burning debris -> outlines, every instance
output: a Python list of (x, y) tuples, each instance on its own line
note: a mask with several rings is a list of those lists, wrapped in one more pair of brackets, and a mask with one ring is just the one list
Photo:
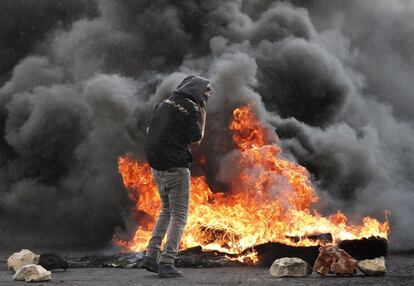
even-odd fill
[(286, 237), (292, 240), (292, 241), (296, 243), (304, 239), (312, 241), (328, 243), (332, 243), (333, 241), (332, 235), (329, 233), (325, 233), (323, 234), (319, 234), (305, 235), (304, 237), (296, 236), (288, 236)]
[[(381, 256), (387, 252), (387, 237), (389, 229), (388, 221), (380, 222), (370, 217), (365, 217), (360, 225), (349, 224), (346, 216), (340, 212), (325, 218), (310, 206), (319, 199), (310, 181), (308, 171), (297, 163), (284, 159), (275, 134), (268, 129), (254, 116), (252, 104), (235, 109), (229, 128), (232, 132), (233, 143), (237, 146), (237, 151), (227, 159), (234, 167), (232, 179), (229, 192), (213, 192), (209, 187), (205, 177), (193, 177), (191, 183), (191, 202), (188, 223), (182, 239), (181, 250), (200, 246), (203, 251), (214, 251), (226, 254), (230, 260), (269, 266), (275, 259), (290, 256), (299, 257), (313, 265), (319, 253), (318, 249), (320, 245), (341, 243), (346, 248), (351, 245), (350, 252), (356, 253), (358, 257), (369, 258), (364, 250), (358, 248), (360, 240), (364, 249), (368, 244), (373, 251), (372, 255)], [(135, 161), (130, 155), (119, 159), (119, 168), (125, 185), (129, 191), (129, 196), (136, 203), (135, 214), (139, 225), (132, 240), (126, 241), (115, 237), (114, 242), (126, 250), (139, 251), (145, 248), (153, 228), (160, 204), (155, 185), (151, 178), (149, 165)], [(354, 252), (353, 245), (357, 248)]]

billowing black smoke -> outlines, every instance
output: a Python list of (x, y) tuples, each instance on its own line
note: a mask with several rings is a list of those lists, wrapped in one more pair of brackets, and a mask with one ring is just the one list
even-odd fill
[(220, 173), (226, 170), (222, 159), (234, 148), (227, 128), (233, 108), (254, 101), (257, 114), (278, 132), (286, 156), (308, 168), (321, 198), (318, 209), (327, 213), (342, 209), (357, 221), (365, 214), (383, 218), (384, 209), (391, 209), (393, 248), (407, 248), (414, 234), (410, 227), (414, 200), (412, 171), (414, 166), (413, 90), (414, 82), (408, 78), (414, 72), (414, 55), (411, 50), (414, 28), (410, 20), (414, 13), (414, 5), (403, 1), (343, 1), (339, 4), (331, 1), (247, 1), (238, 0), (192, 1), (157, 0), (147, 1), (120, 0), (84, 1), (27, 1), (1, 0), (0, 85), (0, 230), (0, 246), (31, 246), (98, 247), (108, 244), (116, 231), (131, 225), (130, 211), (132, 204), (128, 199), (117, 169), (117, 158), (131, 151), (140, 160), (144, 160), (145, 124), (154, 104), (169, 94), (186, 74), (199, 74), (212, 79), (214, 92), (208, 106), (206, 138), (197, 153), (207, 154), (206, 174), (210, 185), (223, 190), (228, 184)]

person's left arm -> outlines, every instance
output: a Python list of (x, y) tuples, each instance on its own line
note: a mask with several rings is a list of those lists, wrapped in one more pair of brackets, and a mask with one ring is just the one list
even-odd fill
[(201, 142), (204, 136), (205, 122), (206, 118), (206, 114), (205, 110), (200, 107), (196, 107), (190, 116), (190, 125), (189, 132), (192, 144), (199, 145)]

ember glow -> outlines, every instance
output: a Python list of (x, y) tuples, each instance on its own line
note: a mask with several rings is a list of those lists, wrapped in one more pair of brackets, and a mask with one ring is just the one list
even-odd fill
[[(239, 254), (244, 250), (259, 244), (270, 242), (279, 242), (290, 245), (303, 246), (317, 245), (320, 241), (308, 240), (305, 235), (331, 233), (334, 241), (375, 236), (387, 238), (389, 227), (388, 221), (382, 222), (370, 217), (363, 218), (361, 226), (348, 224), (346, 216), (340, 212), (327, 217), (321, 216), (316, 210), (311, 208), (312, 204), (318, 201), (318, 197), (310, 181), (308, 171), (297, 163), (281, 158), (281, 149), (277, 144), (277, 137), (270, 128), (266, 128), (255, 116), (250, 104), (234, 110), (233, 117), (229, 127), (232, 133), (232, 138), (237, 148), (234, 157), (235, 175), (228, 192), (212, 192), (204, 177), (191, 177), (191, 198), (188, 222), (183, 235), (181, 249), (197, 246), (201, 246), (204, 250), (215, 250), (231, 254)], [(125, 185), (129, 191), (129, 197), (136, 202), (135, 217), (139, 226), (132, 241), (123, 241), (115, 238), (114, 242), (128, 250), (138, 251), (144, 250), (150, 238), (160, 206), (160, 201), (148, 164), (139, 162), (128, 156), (119, 158), (119, 169)], [(245, 256), (254, 261), (254, 252)], [(292, 240), (292, 236), (300, 239)], [(238, 261), (245, 261), (242, 257)]]

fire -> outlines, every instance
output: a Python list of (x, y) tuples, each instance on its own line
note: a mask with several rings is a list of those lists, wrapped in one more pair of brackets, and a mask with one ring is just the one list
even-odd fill
[[(335, 214), (325, 218), (310, 206), (319, 200), (306, 169), (296, 163), (283, 158), (281, 149), (276, 143), (277, 137), (259, 121), (253, 113), (251, 104), (234, 110), (232, 122), (229, 127), (232, 133), (232, 138), (237, 148), (237, 154), (231, 158), (237, 172), (230, 185), (230, 192), (212, 192), (204, 177), (191, 177), (191, 199), (188, 222), (183, 235), (181, 249), (200, 245), (204, 250), (215, 250), (231, 254), (239, 254), (244, 250), (259, 244), (269, 242), (279, 242), (291, 245), (304, 246), (319, 244), (319, 241), (306, 239), (306, 235), (325, 233), (331, 233), (334, 241), (346, 239), (358, 239), (371, 236), (387, 237), (389, 230), (389, 221), (382, 222), (370, 217), (363, 218), (361, 226), (349, 224), (345, 215), (339, 211)], [(145, 249), (151, 234), (160, 206), (160, 202), (155, 184), (152, 180), (149, 164), (138, 162), (128, 155), (119, 159), (119, 169), (125, 185), (129, 189), (129, 198), (136, 202), (135, 215), (139, 226), (132, 241), (113, 240), (118, 244), (129, 250), (139, 251)], [(247, 259), (255, 260), (254, 251), (246, 255)], [(240, 262), (246, 257), (237, 257)], [(291, 236), (300, 238), (292, 241)]]

